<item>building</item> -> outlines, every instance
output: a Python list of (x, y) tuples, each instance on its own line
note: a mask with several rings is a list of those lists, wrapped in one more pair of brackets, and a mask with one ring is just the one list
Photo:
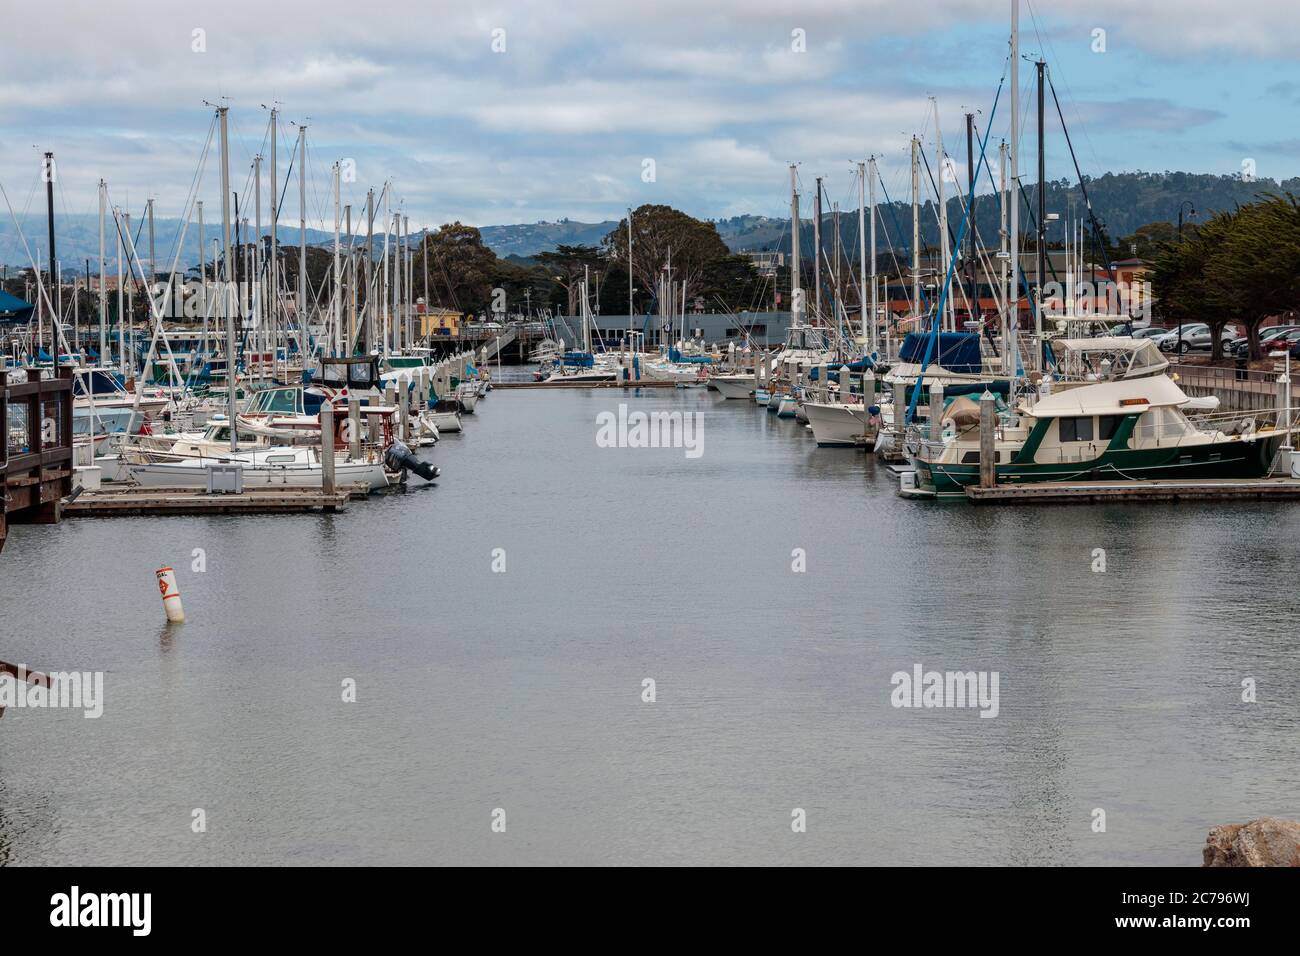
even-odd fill
[(436, 307), (426, 308), (421, 302), (417, 307), (416, 317), (418, 324), (418, 337), (422, 339), (449, 337), (455, 337), (459, 335), (463, 314), (456, 311)]

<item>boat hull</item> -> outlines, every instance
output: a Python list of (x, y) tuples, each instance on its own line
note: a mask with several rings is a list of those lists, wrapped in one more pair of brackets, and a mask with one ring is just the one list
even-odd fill
[[(997, 484), (1021, 484), (1045, 482), (1079, 482), (1124, 479), (1135, 480), (1245, 479), (1266, 477), (1282, 439), (1281, 433), (1249, 438), (1234, 435), (1221, 441), (1153, 448), (1108, 450), (1092, 461), (1074, 462), (1008, 464), (995, 466)], [(916, 459), (917, 484), (941, 497), (965, 496), (964, 487), (979, 483), (979, 464), (934, 463)]]
[(716, 376), (710, 380), (710, 384), (719, 394), (722, 398), (730, 400), (741, 400), (749, 398), (755, 390), (755, 380), (753, 375), (747, 376)]
[[(207, 470), (206, 466), (184, 463), (124, 464), (122, 479), (149, 488), (207, 488)], [(244, 488), (319, 488), (323, 480), (320, 466), (291, 464), (284, 466), (244, 466), (242, 479)], [(371, 491), (388, 487), (389, 481), (381, 463), (351, 462), (337, 462), (335, 468), (335, 485), (341, 487), (351, 484), (365, 484)]]
[(863, 405), (851, 405), (831, 403), (804, 403), (803, 407), (819, 447), (843, 447), (874, 446), (877, 429), (876, 425), (869, 424)]

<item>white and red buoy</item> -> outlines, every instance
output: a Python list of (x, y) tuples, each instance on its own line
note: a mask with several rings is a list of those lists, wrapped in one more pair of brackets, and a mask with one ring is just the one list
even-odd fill
[(185, 619), (181, 598), (176, 582), (173, 568), (168, 566), (157, 570), (156, 575), (159, 589), (165, 613), (169, 623), (183, 623)]

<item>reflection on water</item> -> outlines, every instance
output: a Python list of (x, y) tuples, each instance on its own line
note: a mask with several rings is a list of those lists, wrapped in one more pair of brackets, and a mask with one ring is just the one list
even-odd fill
[[(0, 861), (8, 863), (1083, 863), (1196, 863), (1208, 827), (1270, 813), (1294, 818), (1300, 660), (1294, 636), (1297, 515), (1288, 505), (979, 508), (901, 501), (887, 472), (859, 452), (816, 448), (797, 424), (695, 389), (620, 395), (603, 390), (496, 390), (432, 455), (444, 472), (437, 486), (375, 497), (332, 516), (79, 519), (54, 527), (15, 527), (0, 566), (0, 657), (40, 667), (105, 670), (106, 714), (88, 721), (77, 711), (9, 712), (0, 723)], [(596, 415), (622, 402), (637, 410), (704, 410), (704, 455), (688, 460), (680, 449), (597, 448)], [(889, 704), (892, 673), (924, 669), (1000, 672), (1000, 715), (987, 720), (971, 709), (896, 709)], [(188, 623), (165, 629), (152, 571), (175, 566)], [(1243, 678), (1256, 678), (1258, 703), (1241, 703)], [(791, 833), (794, 807), (807, 811), (807, 833)], [(206, 810), (208, 832), (191, 832), (193, 809)], [(1091, 832), (1093, 809), (1106, 810), (1107, 833)], [(489, 828), (496, 807), (507, 811), (506, 834)], [(1107, 572), (1091, 571), (1095, 548), (1106, 549)], [(191, 571), (192, 549), (204, 548), (206, 571)], [(644, 679), (655, 680), (656, 701), (642, 702)], [(355, 680), (356, 703), (342, 702), (346, 679)], [(796, 548), (806, 554), (806, 572), (791, 571)], [(504, 552), (504, 574), (492, 571), (494, 549)]]

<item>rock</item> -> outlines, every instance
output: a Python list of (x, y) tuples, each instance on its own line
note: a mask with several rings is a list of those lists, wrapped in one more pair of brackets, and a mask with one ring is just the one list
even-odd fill
[(1300, 866), (1300, 823), (1271, 817), (1263, 817), (1244, 824), (1230, 824), (1215, 826), (1209, 832), (1203, 852), (1203, 867), (1237, 867)]

